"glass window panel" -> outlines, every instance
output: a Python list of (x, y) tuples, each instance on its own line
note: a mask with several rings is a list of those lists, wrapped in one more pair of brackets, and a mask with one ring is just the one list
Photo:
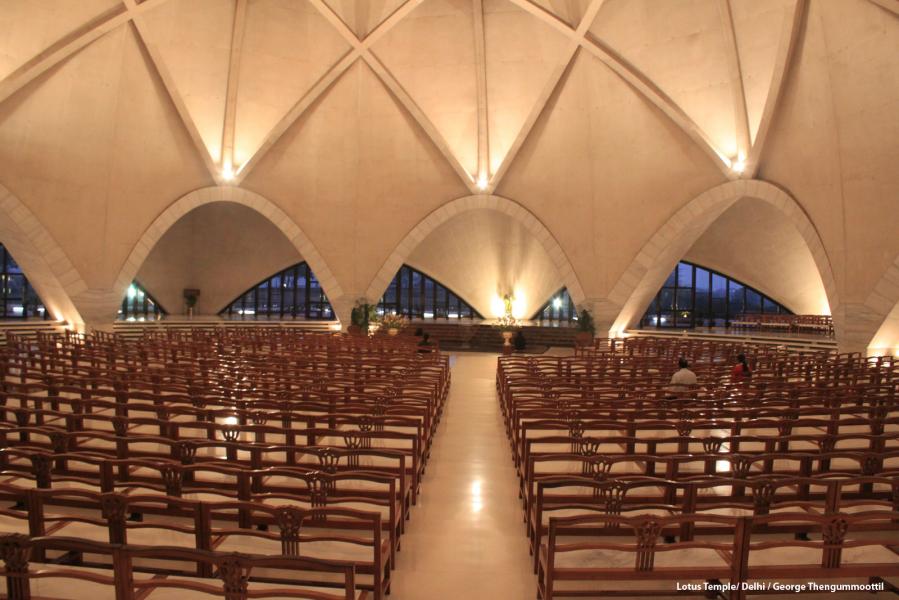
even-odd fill
[(16, 262), (4, 246), (0, 243), (0, 317), (22, 319), (31, 317), (48, 318), (52, 317), (45, 309), (40, 299)]
[(692, 287), (693, 285), (693, 265), (691, 264), (681, 262), (677, 267), (677, 286), (681, 288)]
[(424, 286), (425, 290), (424, 295), (424, 318), (434, 318), (435, 281), (429, 278), (424, 280)]
[(281, 313), (281, 276), (275, 276), (270, 280), (269, 287), (269, 294), (270, 314)]
[[(708, 289), (700, 290), (697, 286), (694, 301), (694, 318), (698, 320), (701, 319), (708, 319), (710, 315), (710, 298)], [(697, 322), (697, 326), (701, 324)]]
[(641, 321), (644, 326), (727, 326), (728, 320), (743, 312), (790, 313), (785, 308), (765, 296), (760, 292), (724, 275), (682, 260), (675, 268), (646, 310)]
[(447, 314), (447, 289), (440, 285), (437, 285), (436, 292), (435, 317), (440, 318), (446, 318)]
[(390, 283), (385, 293), (383, 298), (383, 302), (391, 305), (396, 303), (397, 283), (396, 277)]
[(670, 310), (674, 308), (674, 290), (669, 288), (663, 288), (659, 295), (659, 302), (661, 310)]
[(727, 293), (727, 279), (719, 274), (712, 274), (712, 292), (713, 298), (725, 298)]
[(7, 301), (15, 301), (21, 303), (24, 299), (25, 280), (23, 275), (19, 274), (11, 274), (6, 276), (6, 284), (5, 297)]
[(745, 309), (747, 313), (758, 313), (762, 311), (762, 298), (760, 293), (753, 289), (746, 288), (746, 300)]
[(133, 281), (126, 290), (121, 309), (119, 312), (119, 318), (126, 320), (152, 320), (160, 317), (166, 314), (162, 308), (137, 281)]
[(265, 316), (280, 318), (311, 318), (334, 319), (334, 314), (321, 287), (304, 261), (275, 274), (261, 283), (245, 292), (222, 312), (234, 315)]
[(7, 273), (22, 273), (22, 271), (18, 264), (13, 260), (11, 255), (7, 252), (6, 252), (4, 247), (4, 253), (6, 257), (6, 265)]
[(295, 298), (295, 290), (291, 287), (289, 288), (283, 288), (282, 291), (281, 298), (283, 310), (283, 314), (286, 316), (295, 314), (296, 307), (294, 302)]
[(676, 284), (676, 280), (677, 268), (675, 268), (670, 274), (662, 286), (669, 287), (674, 287)]
[(536, 319), (554, 322), (571, 322), (576, 319), (576, 311), (569, 294), (566, 288), (563, 288), (550, 297), (547, 301), (534, 315), (531, 319)]
[(695, 286), (698, 296), (700, 292), (707, 292), (710, 288), (710, 273), (705, 269), (696, 266), (695, 273)]
[(678, 310), (692, 310), (693, 306), (693, 292), (692, 288), (678, 288), (676, 295), (676, 304), (675, 308)]
[(730, 280), (729, 283), (729, 318), (733, 318), (738, 315), (744, 312), (744, 286), (737, 282)]
[(416, 319), (453, 318), (481, 318), (479, 314), (451, 291), (431, 277), (412, 268), (407, 265), (403, 265), (388, 286), (378, 305), (379, 314), (394, 312)]

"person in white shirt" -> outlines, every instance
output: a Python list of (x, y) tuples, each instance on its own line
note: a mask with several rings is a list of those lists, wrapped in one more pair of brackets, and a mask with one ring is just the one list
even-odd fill
[(679, 393), (685, 392), (690, 390), (697, 385), (697, 377), (695, 373), (689, 369), (689, 362), (682, 356), (679, 360), (679, 370), (673, 374), (669, 385), (668, 390), (672, 392)]

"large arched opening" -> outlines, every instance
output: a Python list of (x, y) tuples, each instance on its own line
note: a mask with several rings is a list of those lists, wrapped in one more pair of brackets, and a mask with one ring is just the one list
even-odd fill
[(745, 280), (794, 311), (821, 314), (833, 313), (838, 341), (843, 329), (835, 283), (829, 259), (816, 229), (800, 205), (786, 192), (768, 182), (740, 180), (719, 185), (698, 196), (678, 211), (643, 247), (608, 295), (609, 301), (620, 308), (610, 327), (610, 334), (615, 335), (636, 324), (679, 260), (686, 258)]

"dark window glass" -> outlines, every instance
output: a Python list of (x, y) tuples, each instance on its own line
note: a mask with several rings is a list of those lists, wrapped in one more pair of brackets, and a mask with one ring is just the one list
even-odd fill
[(127, 289), (118, 313), (119, 320), (135, 321), (156, 320), (161, 318), (167, 313), (151, 295), (135, 280)]
[(659, 295), (659, 304), (661, 310), (670, 310), (674, 308), (674, 294), (675, 288), (663, 288)]
[(648, 307), (641, 322), (644, 327), (669, 327), (688, 328), (700, 326), (727, 326), (731, 320), (745, 312), (758, 312), (792, 314), (786, 308), (766, 297), (758, 291), (740, 282), (683, 260), (675, 268)]
[(700, 292), (707, 293), (710, 289), (710, 274), (708, 270), (696, 267), (695, 276), (695, 285), (698, 295)]
[(728, 286), (729, 307), (728, 308), (728, 319), (732, 319), (744, 312), (744, 293), (745, 287), (744, 285), (733, 280), (730, 280)]
[(693, 286), (693, 265), (688, 263), (680, 262), (676, 268), (677, 276), (677, 288), (688, 288)]
[(304, 261), (271, 276), (245, 292), (223, 309), (219, 314), (244, 318), (251, 317), (317, 319), (334, 320), (333, 311), (324, 294), (319, 283)]
[(438, 284), (436, 287), (436, 298), (434, 308), (434, 318), (447, 318), (448, 310), (447, 297), (448, 299), (446, 288)]
[(573, 322), (577, 320), (577, 310), (566, 288), (562, 288), (550, 297), (550, 299), (537, 311), (532, 318), (534, 320), (552, 322)]
[(746, 299), (745, 312), (752, 313), (760, 313), (762, 310), (762, 297), (760, 293), (753, 289), (747, 287), (746, 292)]
[(676, 268), (669, 276), (663, 285), (663, 287), (674, 287), (676, 284), (676, 276), (677, 272)]
[(378, 304), (377, 313), (382, 315), (393, 313), (400, 314), (413, 319), (423, 319), (446, 318), (452, 319), (467, 318), (483, 318), (480, 314), (453, 292), (429, 276), (407, 265), (403, 265), (388, 286)]
[(0, 318), (22, 319), (29, 318), (53, 318), (48, 312), (16, 262), (3, 245), (0, 245), (0, 284)]

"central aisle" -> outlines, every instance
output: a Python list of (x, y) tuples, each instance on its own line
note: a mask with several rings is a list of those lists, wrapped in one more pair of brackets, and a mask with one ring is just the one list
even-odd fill
[(453, 356), (452, 381), (450, 396), (435, 440), (422, 487), (422, 493), (402, 541), (402, 551), (398, 554), (390, 598), (394, 600), (521, 600), (536, 595), (536, 579), (532, 571), (518, 494), (516, 477), (495, 391), (496, 354), (464, 353)]

